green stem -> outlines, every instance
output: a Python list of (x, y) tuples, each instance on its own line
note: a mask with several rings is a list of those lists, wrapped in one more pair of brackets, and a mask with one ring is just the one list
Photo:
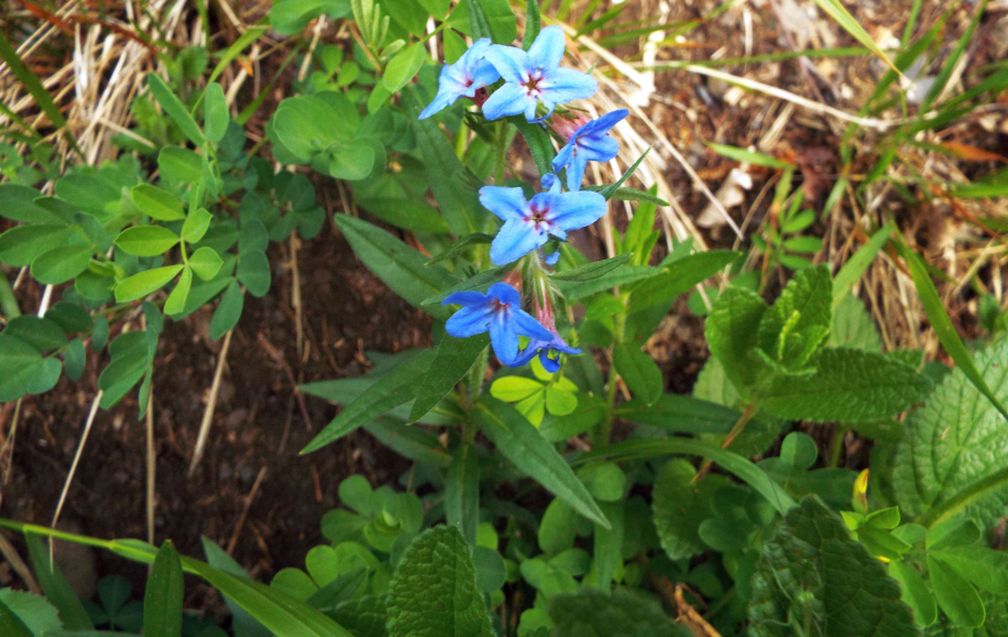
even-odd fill
[(828, 467), (833, 468), (839, 466), (840, 457), (843, 449), (843, 441), (849, 429), (845, 426), (838, 424), (834, 430), (830, 445), (830, 454)]
[[(613, 364), (609, 370), (609, 376), (607, 388), (607, 414), (596, 430), (593, 441), (595, 448), (604, 448), (609, 444), (615, 415), (615, 406), (618, 383), (620, 376)], [(626, 316), (625, 311), (627, 296), (619, 293), (618, 297), (625, 309), (614, 316), (614, 346), (610, 350), (610, 358), (612, 359), (614, 347), (622, 343), (624, 338)]]
[(926, 527), (932, 527), (963, 510), (975, 501), (1008, 484), (1008, 468), (1004, 468), (976, 482), (965, 490), (960, 492), (952, 498), (933, 507), (919, 518), (917, 522)]

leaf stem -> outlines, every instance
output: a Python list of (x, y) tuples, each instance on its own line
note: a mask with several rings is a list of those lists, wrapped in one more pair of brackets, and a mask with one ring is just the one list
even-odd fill
[(847, 427), (841, 424), (837, 424), (834, 430), (830, 445), (829, 467), (832, 468), (839, 466), (840, 457), (843, 449), (843, 443), (846, 435), (849, 430)]
[[(738, 436), (742, 434), (746, 426), (751, 420), (757, 411), (757, 405), (754, 403), (748, 403), (745, 408), (734, 425), (725, 437), (721, 444), (721, 449), (727, 449), (734, 441)], [(701, 481), (710, 470), (713, 464), (713, 460), (707, 459), (703, 463), (697, 473), (691, 481), (691, 484), (695, 484)]]

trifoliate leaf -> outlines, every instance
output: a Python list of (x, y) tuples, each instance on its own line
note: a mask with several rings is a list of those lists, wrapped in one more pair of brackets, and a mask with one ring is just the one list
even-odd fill
[(386, 627), (390, 637), (489, 637), (493, 635), (488, 611), (476, 586), (475, 572), (468, 544), (456, 527), (436, 527), (418, 536), (405, 551), (389, 584)]

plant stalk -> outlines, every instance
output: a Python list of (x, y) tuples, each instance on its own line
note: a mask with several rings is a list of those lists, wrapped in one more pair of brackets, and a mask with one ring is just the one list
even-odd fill
[[(757, 405), (749, 402), (736, 422), (726, 436), (721, 444), (721, 449), (727, 449), (734, 441), (738, 436), (742, 434), (746, 426), (751, 420), (757, 411)], [(695, 484), (701, 481), (710, 470), (713, 464), (713, 460), (707, 459), (703, 463), (697, 473), (691, 481), (691, 484)]]

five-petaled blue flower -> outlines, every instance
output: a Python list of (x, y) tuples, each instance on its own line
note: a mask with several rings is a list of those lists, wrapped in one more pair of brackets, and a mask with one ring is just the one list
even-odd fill
[[(550, 115), (557, 104), (577, 99), (590, 97), (597, 89), (597, 83), (589, 75), (559, 66), (564, 54), (564, 34), (559, 26), (551, 26), (542, 29), (527, 52), (515, 47), (492, 44), (485, 56), (496, 69), (505, 82), (483, 105), (483, 114), (489, 120), (524, 113), (528, 122), (538, 121)], [(536, 118), (536, 109), (541, 102), (546, 109), (546, 114), (541, 118)]]
[(446, 332), (453, 337), (466, 338), (485, 332), (489, 332), (492, 347), (497, 358), (506, 365), (515, 367), (519, 352), (519, 334), (534, 340), (551, 340), (554, 335), (529, 314), (521, 309), (521, 296), (515, 288), (506, 283), (499, 282), (490, 286), (486, 294), (476, 291), (465, 291), (453, 293), (443, 300), (441, 304), (455, 304), (463, 306), (449, 318), (446, 324)]
[(618, 153), (618, 144), (608, 134), (611, 129), (629, 113), (626, 109), (619, 109), (583, 124), (571, 136), (552, 161), (553, 170), (558, 172), (562, 168), (566, 168), (566, 180), (568, 190), (579, 191), (588, 161), (604, 162), (613, 159)]
[(519, 354), (513, 366), (522, 366), (529, 363), (537, 354), (544, 369), (552, 374), (560, 369), (560, 357), (562, 353), (573, 355), (581, 354), (582, 350), (568, 345), (559, 335), (554, 333), (551, 339), (547, 340), (533, 339)]
[(418, 116), (421, 120), (429, 117), (449, 106), (461, 97), (473, 98), (478, 90), (496, 82), (500, 77), (499, 71), (486, 59), (487, 51), (492, 47), (489, 37), (478, 40), (453, 64), (443, 66), (440, 73), (438, 91), (434, 99)]
[(482, 205), (503, 221), (503, 225), (491, 244), (490, 251), (491, 261), (496, 265), (504, 265), (515, 261), (531, 251), (544, 245), (551, 236), (561, 240), (566, 239), (567, 232), (588, 226), (602, 217), (606, 210), (606, 201), (602, 195), (593, 191), (559, 192), (559, 180), (549, 191), (537, 193), (530, 201), (526, 200), (521, 187), (510, 187), (486, 186), (480, 189), (479, 196)]

